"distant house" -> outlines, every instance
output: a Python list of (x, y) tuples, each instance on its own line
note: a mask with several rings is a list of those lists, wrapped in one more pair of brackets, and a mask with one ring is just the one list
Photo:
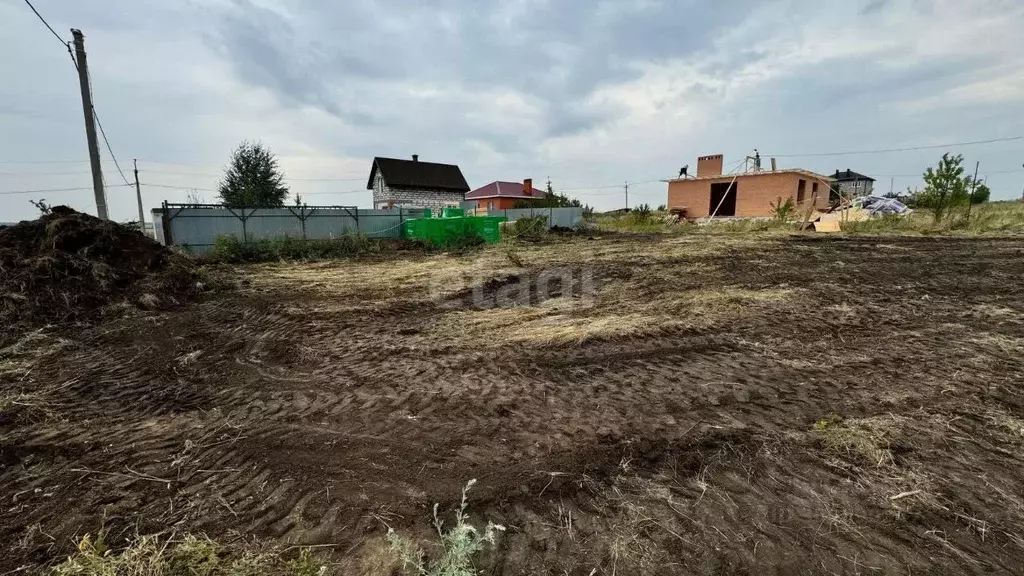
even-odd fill
[(686, 218), (703, 218), (713, 215), (717, 217), (767, 217), (773, 214), (773, 204), (780, 200), (792, 199), (798, 208), (811, 206), (822, 211), (829, 206), (830, 177), (802, 169), (780, 169), (764, 170), (757, 168), (752, 171), (736, 174), (723, 174), (724, 159), (721, 154), (698, 157), (696, 176), (667, 180), (668, 186), (667, 208), (672, 209), (685, 209)]
[(849, 198), (861, 196), (867, 196), (872, 195), (875, 179), (865, 175), (847, 169), (844, 171), (837, 170), (833, 176), (835, 182), (834, 189), (845, 197)]
[(532, 179), (524, 179), (523, 183), (516, 182), (496, 181), (470, 192), (466, 196), (466, 202), (476, 202), (476, 208), (497, 209), (513, 209), (517, 203), (529, 203), (542, 201), (545, 197), (545, 193), (534, 190), (532, 184)]
[(459, 167), (455, 165), (419, 161), (418, 155), (413, 155), (411, 160), (378, 157), (374, 158), (366, 189), (373, 190), (373, 204), (375, 209), (386, 208), (396, 206), (418, 208), (433, 208), (458, 207), (470, 189)]

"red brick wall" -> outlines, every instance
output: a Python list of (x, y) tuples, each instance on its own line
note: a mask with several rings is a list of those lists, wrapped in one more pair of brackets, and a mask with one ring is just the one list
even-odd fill
[(719, 154), (715, 155), (711, 155), (698, 157), (696, 177), (721, 175), (723, 172), (723, 155)]
[[(743, 175), (736, 177), (736, 216), (741, 217), (771, 216), (771, 204), (780, 197), (784, 200), (790, 198), (797, 202), (798, 181), (802, 179), (806, 181), (805, 204), (811, 202), (814, 182), (818, 182), (816, 209), (827, 209), (829, 198), (827, 180), (818, 181), (807, 175), (788, 172), (775, 173), (765, 172), (755, 175)], [(733, 176), (722, 176), (721, 178), (673, 181), (668, 186), (668, 208), (676, 208), (687, 207), (687, 217), (693, 218), (708, 217), (713, 208), (709, 206), (710, 202), (711, 183), (728, 183), (732, 181)]]
[(484, 209), (488, 208), (488, 202), (493, 202), (491, 208), (496, 210), (513, 209), (516, 202), (524, 200), (520, 198), (496, 197), (498, 198), (478, 199), (476, 202), (478, 208)]

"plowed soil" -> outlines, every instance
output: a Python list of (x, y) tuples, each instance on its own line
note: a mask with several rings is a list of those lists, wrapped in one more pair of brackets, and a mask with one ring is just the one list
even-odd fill
[(502, 247), (463, 257), (238, 267), (222, 272), (235, 287), (171, 311), (141, 311), (73, 332), (56, 327), (32, 333), (0, 356), (0, 540), (0, 574), (53, 562), (73, 550), (75, 537), (105, 526), (112, 540), (161, 531), (203, 532), (231, 546), (256, 539), (282, 545), (313, 545), (344, 574), (392, 572), (382, 537), (388, 527), (428, 543), (432, 504), (450, 510), (466, 480), (477, 478), (469, 503), (473, 520), (501, 522), (508, 530), (478, 564), (486, 574), (948, 574), (1020, 573), (1024, 564), (1024, 239), (750, 237), (570, 239), (523, 248), (511, 259)]

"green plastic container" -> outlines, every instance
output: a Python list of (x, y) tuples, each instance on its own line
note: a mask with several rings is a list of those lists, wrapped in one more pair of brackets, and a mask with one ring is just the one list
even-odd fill
[(479, 235), (488, 243), (492, 244), (500, 241), (500, 223), (506, 219), (503, 217), (455, 217), (406, 219), (402, 224), (402, 234), (404, 238), (424, 240), (439, 246), (449, 244), (470, 233)]
[(442, 214), (444, 218), (464, 217), (463, 209), (459, 208), (444, 208)]

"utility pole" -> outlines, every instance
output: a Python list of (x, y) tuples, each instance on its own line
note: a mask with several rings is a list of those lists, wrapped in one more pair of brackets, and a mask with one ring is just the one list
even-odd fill
[(139, 180), (138, 176), (139, 172), (137, 166), (137, 159), (133, 159), (134, 168), (135, 186), (136, 188), (139, 217), (139, 222), (140, 230), (143, 235), (147, 235), (145, 221), (144, 211), (140, 188)]
[(892, 196), (894, 183), (894, 177), (891, 177), (889, 193), (889, 196)]
[(84, 41), (84, 37), (81, 31), (77, 29), (71, 29), (74, 41), (76, 57), (76, 66), (78, 70), (86, 131), (96, 204), (98, 217), (103, 220), (109, 220), (108, 215), (101, 168), (100, 155), (97, 139), (94, 114)]
[(625, 200), (625, 206), (627, 210), (629, 209), (628, 194), (628, 189), (629, 187), (628, 182), (624, 182)]
[(969, 198), (967, 213), (967, 220), (969, 221), (974, 194), (975, 190), (976, 190), (978, 170), (980, 165), (980, 161), (977, 161), (974, 176), (972, 180), (972, 188), (970, 193)]

